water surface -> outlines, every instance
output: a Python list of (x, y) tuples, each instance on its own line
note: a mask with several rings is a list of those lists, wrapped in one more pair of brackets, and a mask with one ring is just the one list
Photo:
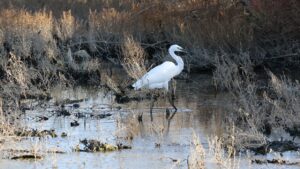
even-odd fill
[[(32, 110), (27, 110), (22, 119), (22, 125), (31, 128), (42, 130), (47, 129), (54, 129), (59, 136), (55, 138), (48, 137), (46, 138), (34, 138), (24, 139), (19, 143), (5, 145), (7, 149), (23, 150), (24, 149), (35, 150), (45, 158), (38, 160), (10, 160), (9, 153), (1, 155), (4, 157), (0, 160), (0, 168), (58, 168), (62, 169), (77, 168), (84, 168), (88, 169), (99, 168), (119, 168), (138, 169), (143, 168), (147, 169), (162, 168), (187, 168), (187, 159), (189, 155), (193, 131), (198, 135), (204, 148), (209, 150), (208, 138), (213, 135), (221, 135), (224, 127), (222, 120), (227, 113), (227, 108), (231, 106), (232, 99), (229, 94), (223, 93), (216, 94), (213, 88), (210, 75), (194, 75), (191, 82), (187, 82), (183, 80), (177, 80), (176, 100), (176, 104), (178, 111), (171, 120), (166, 120), (166, 108), (172, 109), (167, 100), (162, 98), (155, 103), (154, 116), (153, 122), (151, 122), (149, 112), (149, 101), (133, 102), (125, 104), (118, 104), (114, 102), (114, 95), (100, 88), (91, 88), (77, 87), (73, 89), (65, 89), (57, 88), (53, 89), (52, 94), (53, 99), (46, 103), (33, 100), (22, 101), (31, 106)], [(100, 141), (112, 144), (121, 143), (132, 146), (132, 149), (109, 152), (97, 152), (93, 153), (83, 152), (76, 152), (72, 149), (76, 147), (84, 147), (78, 143), (84, 139), (96, 139)], [(237, 165), (252, 168), (297, 168), (297, 166), (271, 165), (263, 165), (251, 164), (248, 157), (242, 157)], [(74, 104), (66, 104), (65, 109), (71, 112), (72, 116), (57, 116), (56, 111), (62, 108), (56, 104), (66, 99), (75, 100), (83, 99), (78, 103), (80, 108), (74, 107)], [(215, 168), (218, 166), (211, 156), (207, 153), (207, 168)], [(79, 126), (71, 128), (70, 123), (75, 120), (79, 122)], [(100, 114), (111, 114), (113, 115), (105, 118), (96, 118)], [(137, 116), (143, 112), (143, 122), (138, 122)], [(58, 153), (47, 153), (45, 152), (56, 150), (66, 152), (62, 154)], [(41, 116), (45, 116), (50, 119), (43, 121), (39, 120)], [(298, 155), (293, 154), (286, 157), (288, 158), (298, 158)], [(64, 131), (68, 136), (64, 138), (60, 136)], [(270, 158), (268, 157), (258, 157), (261, 158)]]

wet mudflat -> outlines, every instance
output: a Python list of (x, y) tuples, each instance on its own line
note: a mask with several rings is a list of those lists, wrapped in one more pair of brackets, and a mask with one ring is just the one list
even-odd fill
[[(222, 120), (227, 113), (227, 107), (231, 107), (231, 96), (225, 93), (215, 93), (209, 75), (197, 75), (192, 82), (188, 83), (182, 80), (177, 80), (177, 97), (176, 104), (179, 110), (170, 121), (166, 117), (166, 107), (172, 110), (166, 98), (161, 98), (155, 104), (153, 123), (151, 122), (149, 112), (149, 101), (145, 100), (123, 104), (114, 103), (114, 95), (110, 92), (100, 88), (77, 87), (73, 89), (54, 88), (52, 94), (53, 99), (49, 101), (26, 100), (22, 101), (27, 110), (22, 116), (20, 125), (25, 127), (30, 131), (44, 131), (45, 135), (30, 135), (21, 140), (16, 140), (15, 143), (4, 144), (5, 149), (0, 160), (0, 168), (85, 168), (89, 169), (94, 168), (167, 168), (187, 168), (187, 160), (190, 153), (190, 149), (193, 131), (198, 135), (202, 144), (206, 151), (210, 149), (208, 139), (212, 135), (221, 135), (224, 127)], [(286, 152), (282, 154), (277, 153), (264, 155), (242, 154), (240, 160), (235, 161), (237, 168), (284, 168), (297, 168), (299, 165), (282, 165), (272, 164), (266, 161), (271, 160), (278, 156), (289, 161), (298, 162), (299, 156), (298, 152)], [(206, 158), (207, 162), (207, 168), (213, 168), (220, 167), (207, 152)], [(37, 158), (24, 159), (20, 157), (27, 154), (32, 154)], [(137, 116), (143, 113), (143, 122), (138, 121)], [(100, 144), (87, 145), (88, 140)], [(256, 159), (260, 159), (259, 163), (251, 163)]]

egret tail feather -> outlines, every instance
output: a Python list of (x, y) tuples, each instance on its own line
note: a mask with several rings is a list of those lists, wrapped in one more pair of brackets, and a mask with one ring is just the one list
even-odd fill
[(142, 81), (140, 80), (136, 81), (132, 86), (135, 90), (137, 90), (141, 88), (142, 88)]

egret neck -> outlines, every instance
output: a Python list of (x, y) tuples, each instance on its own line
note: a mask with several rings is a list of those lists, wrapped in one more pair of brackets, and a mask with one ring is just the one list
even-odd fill
[(184, 63), (182, 58), (181, 57), (176, 55), (174, 49), (173, 48), (169, 48), (169, 52), (173, 59), (175, 59), (177, 68), (179, 69), (177, 69), (178, 73), (176, 74), (178, 74), (182, 71), (184, 67)]

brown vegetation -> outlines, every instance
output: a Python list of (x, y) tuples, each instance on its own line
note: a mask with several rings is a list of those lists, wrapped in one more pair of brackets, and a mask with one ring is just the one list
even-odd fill
[(137, 79), (141, 78), (146, 72), (145, 63), (145, 53), (143, 49), (138, 43), (134, 41), (132, 37), (125, 37), (124, 47), (123, 45), (122, 50), (124, 57), (123, 66), (126, 71), (131, 78)]
[[(300, 36), (299, 31), (300, 19), (300, 2), (295, 0), (281, 1), (277, 0), (251, 1), (250, 5), (243, 1), (219, 0), (214, 1), (198, 0), (176, 1), (149, 0), (135, 1), (128, 0), (98, 1), (94, 0), (86, 1), (79, 0), (71, 1), (54, 0), (47, 2), (35, 0), (21, 1), (14, 0), (0, 2), (0, 99), (0, 134), (8, 136), (13, 132), (7, 128), (14, 128), (10, 122), (16, 122), (6, 115), (20, 112), (20, 99), (31, 97), (47, 98), (50, 88), (58, 83), (66, 86), (81, 82), (97, 85), (102, 81), (117, 93), (121, 93), (118, 82), (102, 72), (102, 62), (106, 60), (118, 65), (122, 65), (130, 77), (134, 79), (140, 78), (150, 66), (160, 59), (155, 56), (165, 50), (168, 43), (178, 43), (189, 50), (189, 55), (183, 57), (187, 66), (193, 70), (210, 69), (213, 73), (215, 86), (219, 91), (226, 90), (233, 94), (235, 101), (232, 115), (225, 120), (236, 127), (233, 133), (229, 127), (228, 132), (236, 138), (232, 150), (233, 156), (236, 149), (256, 147), (265, 143), (265, 134), (271, 129), (280, 128), (298, 130), (300, 125), (299, 116), (300, 107), (299, 102), (299, 77), (290, 78), (288, 73), (299, 69)], [(288, 75), (281, 76), (284, 73)], [(198, 166), (203, 164), (194, 164)]]
[(188, 169), (204, 169), (205, 167), (205, 162), (204, 164), (205, 158), (205, 152), (203, 147), (200, 141), (198, 136), (193, 131), (192, 140), (190, 151), (190, 154), (188, 158)]

